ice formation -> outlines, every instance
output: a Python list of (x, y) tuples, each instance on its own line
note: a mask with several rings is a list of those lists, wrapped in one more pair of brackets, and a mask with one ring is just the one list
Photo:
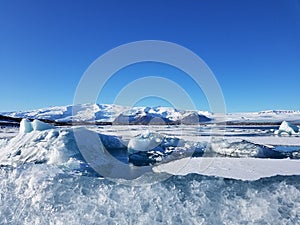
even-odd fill
[(29, 133), (33, 131), (41, 131), (49, 129), (51, 129), (55, 128), (55, 127), (49, 124), (43, 122), (36, 119), (32, 122), (29, 121), (31, 120), (26, 119), (22, 119), (22, 121), (20, 123), (19, 133)]
[(147, 132), (145, 132), (139, 136), (131, 139), (128, 144), (128, 153), (131, 154), (141, 151), (146, 151), (154, 149), (160, 145), (163, 139), (163, 135), (161, 135), (157, 133), (152, 133), (145, 131)]
[(47, 123), (45, 123), (36, 119), (32, 122), (32, 124), (33, 130), (36, 131), (41, 131), (55, 128), (55, 127)]
[(292, 135), (297, 134), (299, 132), (299, 128), (295, 125), (293, 125), (293, 124), (289, 122), (283, 121), (280, 126), (279, 129), (274, 132), (275, 134), (279, 135), (283, 133), (288, 133), (286, 134)]
[[(122, 140), (122, 137), (98, 133), (81, 127), (73, 128), (65, 128), (47, 129), (50, 127), (39, 121), (31, 122), (29, 120), (23, 119), (21, 129), (23, 133), (13, 138), (0, 142), (0, 166), (20, 166), (26, 163), (55, 165), (68, 171), (73, 171), (85, 173), (94, 176), (95, 172), (103, 176), (112, 178), (133, 179), (142, 175), (154, 166), (187, 157), (192, 160), (192, 168), (185, 173), (198, 173), (198, 170), (194, 170), (196, 166), (200, 166), (200, 162), (209, 162), (214, 158), (221, 164), (220, 170), (215, 170), (211, 167), (211, 172), (203, 175), (209, 175), (242, 179), (248, 179), (248, 172), (251, 180), (266, 176), (270, 176), (278, 174), (286, 175), (299, 174), (299, 163), (294, 159), (299, 159), (299, 148), (295, 146), (292, 152), (286, 152), (264, 146), (246, 141), (240, 141), (228, 142), (213, 140), (210, 144), (203, 142), (188, 141), (183, 139), (154, 132), (145, 132), (129, 140), (127, 147)], [(268, 163), (268, 173), (263, 173), (259, 170), (255, 168), (258, 162), (262, 167)], [(240, 163), (240, 167), (246, 165), (244, 169), (238, 169), (242, 174), (233, 173), (236, 163)], [(46, 129), (38, 132), (29, 132), (40, 129)], [(288, 171), (282, 171), (284, 167), (288, 167)], [(279, 159), (289, 158), (293, 160), (281, 160)], [(227, 163), (229, 165), (223, 168), (222, 165)], [(170, 172), (163, 170), (159, 172)], [(263, 158), (259, 160), (253, 158)], [(224, 169), (228, 172), (223, 173)]]
[(20, 121), (20, 125), (19, 132), (22, 133), (29, 133), (34, 130), (33, 129), (31, 122), (29, 121), (31, 120), (26, 119), (22, 119), (21, 123)]

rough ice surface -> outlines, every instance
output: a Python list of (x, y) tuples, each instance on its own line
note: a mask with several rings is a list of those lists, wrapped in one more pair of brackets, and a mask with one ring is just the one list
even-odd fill
[(58, 164), (67, 162), (70, 158), (75, 156), (79, 152), (74, 139), (73, 134), (69, 130), (63, 129), (52, 129), (39, 132), (21, 133), (15, 137), (6, 142), (6, 145), (2, 145), (0, 151), (0, 165), (11, 165), (18, 166), (24, 163), (45, 163)]
[[(100, 157), (105, 157), (102, 150), (101, 142), (109, 149), (116, 150), (124, 148), (124, 146), (118, 137), (99, 134), (86, 129), (76, 128), (59, 128), (55, 129), (47, 129), (39, 132), (21, 133), (11, 139), (0, 142), (0, 165), (11, 166), (18, 166), (25, 163), (44, 163), (56, 165), (66, 165), (70, 162), (76, 160), (79, 167), (76, 169), (81, 169), (80, 164), (87, 164), (84, 159), (79, 149), (78, 145), (84, 145), (85, 148), (92, 153), (92, 148), (95, 146), (97, 150), (101, 149), (98, 153)], [(93, 143), (90, 137), (96, 137), (98, 142)], [(75, 134), (76, 134), (82, 137), (79, 141), (75, 139)], [(44, 125), (38, 128), (45, 128)]]
[(283, 121), (280, 126), (279, 129), (274, 132), (275, 134), (279, 135), (283, 133), (285, 133), (291, 135), (297, 134), (299, 132), (299, 128), (295, 125), (293, 125), (293, 124), (289, 122)]
[(291, 225), (299, 224), (300, 192), (299, 176), (267, 178), (253, 182), (209, 177), (193, 174), (185, 176), (174, 176), (163, 182), (148, 186), (136, 187), (128, 186), (112, 182), (105, 179), (97, 179), (93, 177), (76, 175), (64, 172), (56, 167), (45, 164), (28, 164), (13, 170), (6, 168), (0, 169), (0, 188), (1, 192), (0, 213), (0, 224), (17, 224), (32, 225), (45, 224), (54, 225), (71, 224), (75, 225), (102, 224), (184, 224), (188, 225), (203, 224), (287, 224)]

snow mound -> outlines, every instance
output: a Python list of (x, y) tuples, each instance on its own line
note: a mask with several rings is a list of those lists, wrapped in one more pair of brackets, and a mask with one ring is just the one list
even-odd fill
[(50, 129), (54, 129), (55, 127), (49, 124), (43, 122), (36, 119), (32, 122), (29, 121), (31, 120), (26, 119), (22, 119), (22, 121), (20, 123), (19, 133), (23, 134), (25, 133), (29, 133), (33, 131), (41, 131)]
[(100, 134), (82, 127), (74, 128), (63, 128), (47, 129), (50, 125), (38, 121), (28, 122), (24, 118), (22, 130), (28, 131), (33, 127), (32, 131), (37, 130), (40, 132), (23, 132), (14, 137), (9, 140), (0, 141), (0, 165), (19, 165), (25, 163), (43, 163), (59, 165), (77, 162), (80, 164), (87, 164), (82, 153), (89, 153), (96, 155), (99, 162), (104, 163), (111, 160), (107, 158), (105, 160), (105, 151), (120, 151), (126, 149), (126, 147), (118, 136)]
[[(71, 131), (63, 129), (49, 129), (38, 132), (30, 132), (20, 133), (15, 137), (9, 140), (6, 144), (1, 146), (0, 157), (0, 165), (6, 165), (17, 166), (26, 163), (32, 163), (41, 164), (39, 163), (57, 164), (66, 163), (69, 159), (78, 154), (78, 148), (77, 148)], [(26, 121), (25, 124), (29, 126), (30, 122)]]
[(277, 135), (281, 135), (279, 134), (285, 133), (290, 135), (294, 135), (298, 133), (299, 132), (299, 128), (295, 125), (292, 124), (292, 123), (285, 121), (283, 121), (280, 126), (279, 129), (274, 132)]

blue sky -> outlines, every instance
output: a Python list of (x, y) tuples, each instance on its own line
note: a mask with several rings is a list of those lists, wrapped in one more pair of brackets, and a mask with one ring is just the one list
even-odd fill
[[(300, 109), (300, 0), (237, 0), (203, 1), (199, 0), (177, 1), (168, 0), (164, 1), (153, 0), (149, 1), (100, 1), (59, 0), (39, 1), (0, 1), (0, 54), (1, 96), (0, 111), (24, 110), (51, 106), (72, 104), (77, 85), (84, 72), (96, 58), (113, 48), (129, 42), (143, 40), (161, 40), (173, 42), (192, 50), (204, 60), (214, 73), (222, 89), (228, 111), (256, 111), (270, 109)], [(199, 109), (210, 110), (202, 92), (187, 76), (176, 69), (153, 63), (129, 67), (118, 73), (108, 82), (98, 99), (98, 103), (112, 103), (119, 90), (129, 82), (149, 74), (171, 77), (187, 91)], [(164, 100), (147, 98), (136, 104), (146, 105), (167, 104)]]

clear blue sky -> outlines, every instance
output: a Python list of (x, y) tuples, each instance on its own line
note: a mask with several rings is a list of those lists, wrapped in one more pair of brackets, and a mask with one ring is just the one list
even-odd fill
[[(0, 111), (24, 110), (50, 106), (72, 104), (76, 87), (83, 73), (92, 62), (103, 53), (119, 45), (134, 41), (153, 39), (175, 42), (192, 50), (204, 60), (213, 71), (222, 88), (228, 111), (255, 111), (269, 109), (300, 109), (300, 0), (217, 0), (204, 1), (198, 0), (190, 1), (162, 0), (140, 1), (83, 0), (13, 1), (0, 1), (0, 65), (1, 85), (0, 92), (1, 98)], [(128, 83), (152, 70), (152, 76), (156, 73), (176, 77), (175, 81), (184, 87), (196, 102), (198, 109), (209, 110), (207, 103), (200, 90), (187, 78), (174, 69), (154, 64), (127, 68), (123, 74), (116, 75), (107, 85), (99, 99), (99, 103), (111, 103), (119, 89)], [(163, 103), (145, 99), (139, 104), (148, 104)]]

